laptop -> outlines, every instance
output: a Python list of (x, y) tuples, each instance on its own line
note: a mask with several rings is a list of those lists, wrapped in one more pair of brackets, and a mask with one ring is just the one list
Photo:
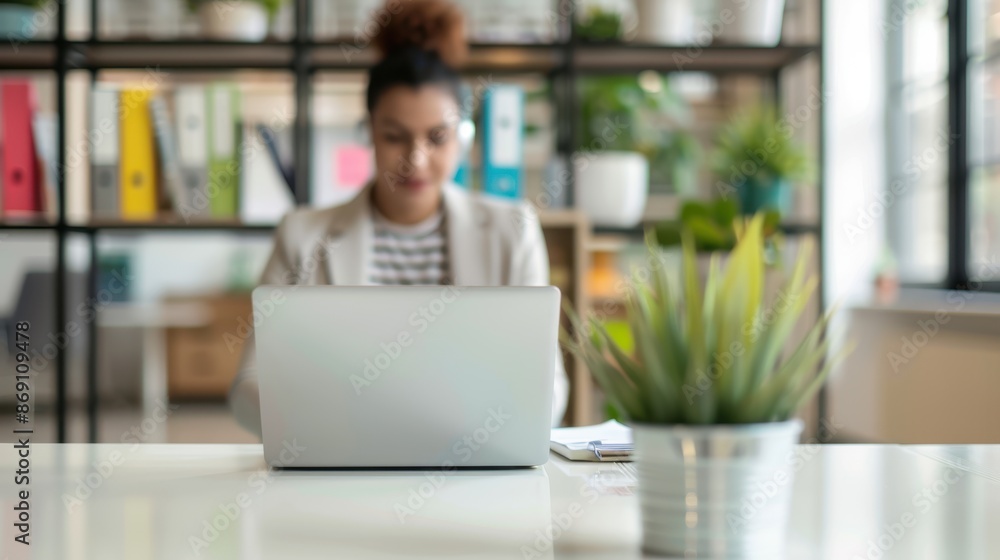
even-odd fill
[(554, 287), (366, 286), (258, 286), (252, 294), (264, 454), (268, 464), (278, 467), (422, 468), (525, 467), (541, 465), (548, 461), (553, 383), (556, 364), (560, 294)]

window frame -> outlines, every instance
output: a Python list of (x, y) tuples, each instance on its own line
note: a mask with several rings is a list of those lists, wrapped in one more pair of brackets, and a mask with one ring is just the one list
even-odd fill
[[(972, 67), (978, 62), (970, 48), (970, 3), (983, 0), (947, 0), (948, 63), (947, 84), (947, 128), (957, 139), (948, 147), (947, 162), (947, 253), (944, 279), (936, 283), (902, 282), (905, 287), (1000, 292), (1000, 280), (974, 281), (969, 271), (972, 219), (969, 204), (973, 171), (979, 167), (970, 160), (970, 124)], [(909, 84), (899, 79), (904, 58), (904, 28), (894, 30), (887, 46), (890, 73), (887, 77), (887, 99), (892, 107), (898, 96)], [(904, 130), (900, 112), (890, 108), (886, 117), (889, 144), (887, 153), (890, 159), (887, 176), (890, 183), (895, 180), (900, 156), (905, 150), (899, 148), (900, 131)], [(908, 233), (891, 211), (887, 216), (887, 236), (890, 241)], [(888, 8), (905, 4), (905, 0), (889, 0)]]

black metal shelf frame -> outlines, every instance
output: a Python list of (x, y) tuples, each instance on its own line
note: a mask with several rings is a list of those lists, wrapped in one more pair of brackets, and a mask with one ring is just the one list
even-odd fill
[[(0, 71), (55, 71), (58, 121), (58, 168), (65, 169), (66, 155), (65, 145), (66, 75), (73, 70), (89, 70), (94, 79), (104, 69), (144, 69), (148, 67), (186, 71), (274, 70), (290, 72), (294, 75), (296, 107), (294, 135), (295, 200), (301, 205), (309, 204), (310, 134), (312, 79), (317, 72), (364, 71), (372, 61), (370, 51), (354, 62), (338, 58), (342, 43), (312, 39), (312, 0), (295, 0), (295, 34), (291, 41), (267, 41), (262, 43), (192, 40), (166, 41), (99, 41), (100, 0), (92, 0), (90, 15), (91, 39), (82, 41), (66, 39), (66, 2), (57, 2), (57, 30), (53, 41), (30, 41), (18, 46), (18, 55), (0, 60)], [(689, 46), (586, 43), (575, 38), (568, 16), (561, 17), (562, 32), (569, 40), (546, 44), (473, 44), (466, 73), (544, 73), (552, 82), (558, 113), (557, 151), (565, 156), (571, 153), (578, 133), (574, 117), (578, 106), (576, 82), (580, 76), (651, 69), (665, 72), (706, 71), (715, 74), (755, 74), (772, 81), (777, 99), (782, 69), (812, 54), (824, 58), (823, 19), (825, 0), (819, 0), (820, 40), (816, 45), (780, 45), (776, 47), (704, 46), (688, 65), (677, 65), (675, 55), (690, 55)], [(98, 291), (98, 237), (103, 234), (136, 234), (146, 232), (230, 231), (244, 233), (268, 233), (273, 225), (136, 223), (74, 224), (66, 222), (66, 174), (58, 173), (58, 215), (55, 222), (0, 223), (0, 231), (53, 231), (56, 237), (55, 325), (66, 324), (66, 243), (70, 234), (86, 235), (90, 249), (90, 269), (87, 281), (90, 296)], [(92, 323), (89, 328), (86, 374), (87, 441), (98, 442), (98, 390), (96, 364), (99, 329)], [(56, 422), (57, 442), (67, 442), (66, 348), (56, 349)], [(823, 226), (794, 227), (788, 232), (817, 234), (822, 249)], [(568, 166), (567, 204), (573, 205), (572, 166)], [(573, 14), (572, 0), (559, 0), (562, 14)], [(820, 418), (825, 417), (825, 393), (820, 396)], [(819, 184), (820, 216), (822, 212), (822, 178)], [(823, 165), (822, 132), (820, 140), (820, 169)], [(824, 68), (820, 76), (820, 89), (824, 88)]]
[[(819, 51), (819, 45), (779, 45), (775, 47), (728, 45), (710, 45), (692, 52), (692, 47), (625, 43), (600, 43), (567, 41), (545, 44), (481, 43), (472, 45), (465, 73), (567, 72), (571, 70), (583, 74), (604, 74), (649, 69), (667, 72), (686, 71), (708, 71), (716, 73), (771, 74)], [(63, 41), (69, 69), (97, 70), (110, 69), (143, 69), (156, 66), (189, 70), (229, 70), (236, 69), (293, 71), (303, 63), (310, 71), (335, 70), (365, 70), (374, 62), (376, 54), (371, 47), (358, 51), (356, 58), (344, 55), (345, 42), (307, 40), (247, 42), (191, 40), (170, 41), (92, 40), (82, 41)], [(20, 45), (16, 56), (0, 61), (0, 70), (52, 70), (59, 55), (59, 41), (35, 41)]]

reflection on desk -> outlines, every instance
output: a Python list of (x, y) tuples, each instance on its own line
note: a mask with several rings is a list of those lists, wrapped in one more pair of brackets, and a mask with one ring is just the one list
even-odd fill
[[(314, 470), (271, 471), (263, 461), (261, 445), (33, 445), (31, 452), (31, 546), (29, 559), (87, 560), (206, 559), (450, 558), (641, 559), (638, 499), (630, 465), (608, 463), (570, 463), (554, 456), (543, 468), (490, 471)], [(992, 473), (1000, 476), (1000, 447), (917, 448), (873, 446), (800, 446), (787, 559), (792, 560), (917, 559), (991, 559), (999, 549), (1000, 487)], [(5, 445), (0, 451), (0, 507), (3, 518), (0, 530), (4, 554), (22, 554), (6, 546), (13, 539), (16, 451)]]

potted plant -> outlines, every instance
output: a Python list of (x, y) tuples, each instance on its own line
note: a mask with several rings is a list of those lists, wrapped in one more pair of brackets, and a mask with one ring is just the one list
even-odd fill
[(254, 42), (263, 40), (267, 35), (270, 22), (272, 21), (285, 0), (187, 0), (188, 9), (197, 13), (203, 35), (212, 39), (245, 41)]
[(733, 14), (733, 19), (722, 30), (718, 40), (725, 43), (758, 46), (775, 46), (779, 44), (781, 37), (783, 18), (786, 4), (786, 0), (720, 0), (717, 9), (721, 14), (725, 9)]
[(577, 336), (561, 333), (566, 348), (584, 361), (611, 403), (633, 429), (643, 529), (643, 549), (650, 553), (685, 558), (781, 558), (790, 503), (793, 472), (788, 463), (803, 426), (793, 413), (816, 393), (839, 356), (826, 361), (829, 344), (825, 335), (829, 314), (816, 324), (788, 357), (781, 354), (817, 283), (806, 276), (806, 254), (801, 254), (785, 286), (786, 304), (766, 310), (763, 304), (764, 246), (764, 217), (759, 214), (741, 225), (737, 244), (723, 267), (715, 255), (704, 287), (698, 277), (693, 238), (688, 232), (684, 234), (682, 268), (678, 279), (663, 266), (651, 266), (649, 283), (631, 287), (625, 310), (635, 347), (630, 354), (619, 346), (601, 323), (592, 318), (585, 323), (568, 309)]
[(0, 0), (0, 36), (4, 39), (31, 39), (35, 34), (33, 20), (37, 12), (44, 4), (45, 0)]
[(582, 11), (577, 19), (575, 33), (578, 38), (588, 41), (596, 42), (619, 41), (623, 38), (623, 17), (620, 12), (608, 9), (599, 5), (589, 5), (586, 10)]
[(693, 0), (636, 0), (637, 22), (636, 40), (645, 43), (673, 45), (683, 45), (692, 43), (696, 29), (695, 20), (695, 6)]
[(645, 72), (640, 75), (592, 77), (580, 80), (580, 121), (576, 153), (573, 158), (575, 166), (575, 192), (578, 207), (597, 225), (619, 227), (632, 227), (641, 220), (651, 185), (668, 186), (675, 192), (689, 192), (694, 190), (702, 149), (689, 129), (692, 119), (691, 110), (684, 98), (671, 88), (669, 80), (654, 72)]
[(764, 106), (747, 112), (731, 121), (721, 132), (717, 140), (713, 164), (720, 181), (717, 185), (723, 198), (736, 195), (740, 202), (742, 214), (747, 215), (772, 209), (787, 215), (791, 202), (791, 182), (810, 179), (812, 172), (812, 165), (805, 151), (794, 139), (791, 128), (778, 119), (776, 110), (770, 106)]

